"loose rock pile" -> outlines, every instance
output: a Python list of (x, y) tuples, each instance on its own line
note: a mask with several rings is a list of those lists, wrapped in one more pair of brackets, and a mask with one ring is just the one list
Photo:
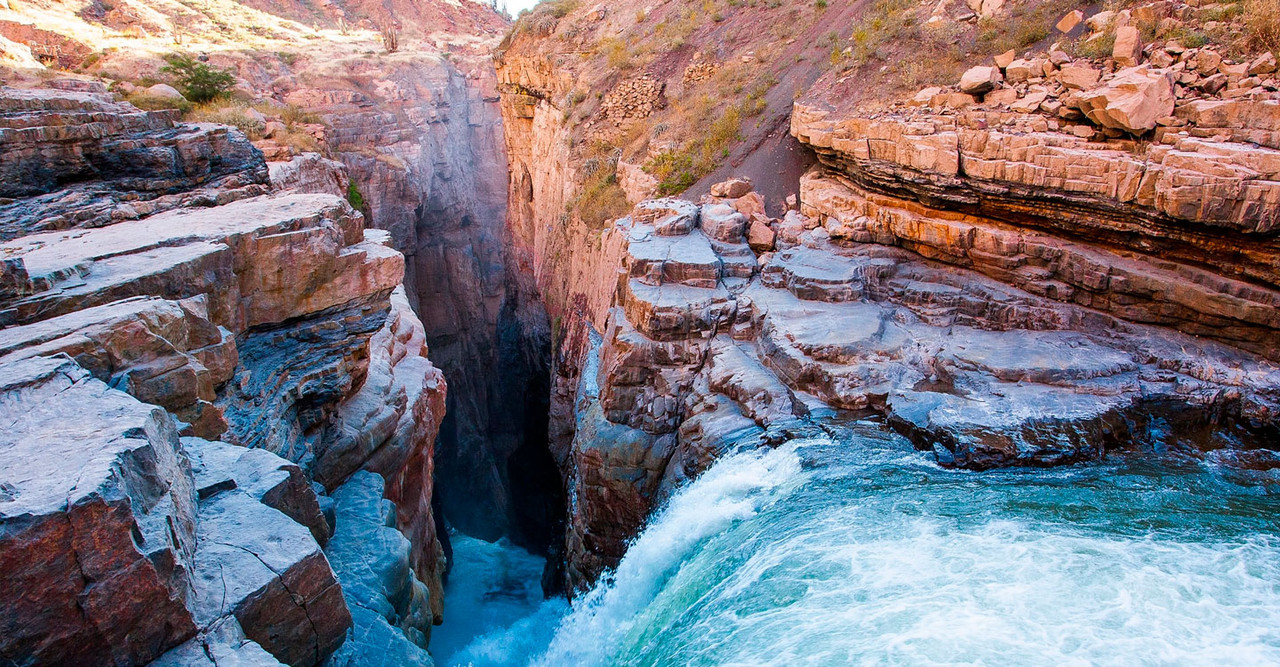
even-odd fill
[[(1173, 112), (1174, 106), (1185, 101), (1208, 99), (1280, 100), (1280, 79), (1276, 79), (1276, 56), (1268, 52), (1238, 62), (1225, 58), (1211, 47), (1188, 48), (1173, 40), (1144, 45), (1136, 22), (1161, 19), (1177, 24), (1176, 15), (1188, 13), (1189, 7), (1166, 2), (1142, 5), (1131, 10), (1100, 12), (1084, 21), (1093, 32), (1082, 41), (1086, 45), (1110, 36), (1115, 38), (1110, 59), (1072, 58), (1055, 43), (1047, 53), (1017, 55), (1011, 51), (996, 57), (994, 66), (978, 65), (965, 72), (956, 86), (922, 89), (908, 104), (933, 110), (958, 109), (974, 105), (1025, 113), (1039, 113), (1059, 121), (1050, 128), (1065, 130), (1084, 138), (1142, 136), (1158, 127), (1177, 127), (1183, 124)], [(1073, 31), (1080, 21), (1075, 11), (1062, 19), (1071, 25), (1061, 32)]]
[(665, 83), (647, 76), (621, 82), (605, 95), (599, 111), (599, 119), (619, 125), (626, 121), (646, 118), (665, 105), (664, 95)]

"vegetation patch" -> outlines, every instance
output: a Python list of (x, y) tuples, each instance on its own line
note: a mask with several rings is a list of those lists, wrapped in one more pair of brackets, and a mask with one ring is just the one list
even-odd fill
[(165, 58), (168, 64), (161, 71), (173, 76), (178, 87), (186, 98), (193, 103), (198, 104), (207, 103), (227, 95), (235, 85), (235, 78), (230, 72), (212, 67), (189, 56), (177, 54), (173, 54)]

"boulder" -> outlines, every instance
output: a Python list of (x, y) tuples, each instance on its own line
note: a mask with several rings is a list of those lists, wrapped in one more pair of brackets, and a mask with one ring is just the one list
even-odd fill
[(699, 210), (696, 204), (684, 200), (672, 198), (643, 201), (633, 209), (632, 217), (636, 222), (652, 225), (657, 234), (665, 236), (675, 236), (688, 234), (697, 224)]
[(1135, 26), (1125, 26), (1117, 29), (1112, 54), (1113, 59), (1119, 67), (1133, 67), (1139, 64), (1143, 50), (1140, 32)]
[(992, 105), (1007, 105), (1015, 102), (1018, 98), (1017, 90), (1012, 88), (1001, 88), (993, 91), (984, 96), (983, 104)]
[(1098, 83), (1101, 75), (1100, 71), (1085, 63), (1071, 63), (1063, 67), (1059, 73), (1060, 80), (1063, 86), (1070, 89), (1082, 90), (1091, 88)]
[(734, 178), (723, 182), (712, 185), (710, 191), (711, 195), (715, 197), (735, 199), (744, 196), (752, 191), (753, 185), (749, 178)]
[(1005, 69), (1005, 78), (1010, 83), (1018, 83), (1024, 81), (1034, 76), (1040, 76), (1043, 71), (1037, 70), (1033, 73), (1032, 61), (1024, 59), (1017, 59), (1010, 62)]
[(1222, 58), (1217, 52), (1210, 49), (1201, 49), (1196, 54), (1192, 63), (1197, 70), (1203, 75), (1207, 76), (1217, 72), (1222, 62)]
[(1136, 135), (1140, 135), (1155, 128), (1157, 119), (1172, 114), (1175, 103), (1175, 98), (1172, 79), (1168, 72), (1141, 67), (1123, 70), (1114, 78), (1100, 87), (1079, 93), (1077, 97), (1078, 108), (1093, 122), (1106, 128), (1118, 129)]
[(1047, 92), (1041, 91), (1030, 93), (1025, 97), (1011, 104), (1010, 108), (1014, 111), (1025, 113), (1030, 113), (1036, 111), (1047, 98)]
[(1216, 73), (1197, 82), (1194, 87), (1209, 95), (1215, 95), (1228, 85), (1228, 79), (1227, 75), (1220, 73)]
[(1273, 73), (1277, 68), (1277, 61), (1274, 55), (1270, 52), (1266, 52), (1249, 63), (1247, 73), (1251, 76)]
[(748, 235), (748, 243), (752, 250), (758, 253), (771, 251), (774, 248), (776, 239), (776, 234), (770, 226), (760, 219), (756, 219), (751, 224)]
[(1105, 32), (1111, 25), (1116, 16), (1116, 12), (1108, 10), (1100, 11), (1086, 19), (1085, 23), (1093, 32)]
[(980, 96), (994, 89), (996, 85), (1002, 81), (1003, 77), (998, 67), (990, 66), (976, 66), (966, 71), (962, 76), (959, 83), (960, 90), (968, 95)]
[(145, 89), (145, 94), (152, 97), (175, 100), (186, 101), (185, 96), (175, 88), (167, 84), (159, 83)]
[(1016, 53), (1014, 49), (1009, 49), (1009, 50), (1001, 54), (994, 56), (994, 61), (997, 67), (1004, 69), (1008, 67), (1015, 59)]
[(1077, 9), (1066, 14), (1056, 23), (1055, 28), (1060, 32), (1065, 34), (1069, 33), (1082, 23), (1084, 19), (1084, 15), (1082, 11)]
[(705, 234), (712, 239), (728, 243), (740, 243), (747, 224), (747, 217), (726, 204), (708, 204), (703, 206), (701, 213), (701, 226)]

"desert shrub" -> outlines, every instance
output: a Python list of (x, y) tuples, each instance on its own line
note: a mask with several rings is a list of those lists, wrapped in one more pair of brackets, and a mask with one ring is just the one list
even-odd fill
[(544, 0), (530, 10), (522, 14), (515, 26), (513, 32), (530, 32), (537, 35), (548, 35), (554, 32), (560, 20), (579, 6), (579, 0)]
[(625, 193), (617, 181), (616, 165), (600, 169), (585, 181), (579, 192), (575, 206), (582, 221), (593, 228), (600, 228), (608, 221), (624, 216), (630, 209)]
[(221, 104), (216, 101), (196, 106), (184, 114), (184, 120), (191, 122), (213, 123), (232, 126), (238, 128), (253, 140), (260, 139), (266, 126), (262, 121), (249, 117), (246, 113), (249, 107), (238, 104)]
[(172, 75), (179, 88), (190, 101), (196, 104), (206, 103), (226, 95), (235, 86), (235, 78), (230, 72), (212, 67), (189, 56), (173, 54), (165, 58), (168, 63), (161, 71)]
[(1207, 45), (1210, 40), (1207, 34), (1203, 32), (1191, 29), (1184, 25), (1179, 25), (1163, 34), (1163, 38), (1170, 41), (1175, 41), (1188, 48), (1198, 48)]
[[(645, 163), (644, 169), (659, 181), (658, 190), (661, 195), (671, 195), (683, 192), (704, 176), (713, 171), (730, 153), (731, 146), (740, 139), (740, 126), (744, 111), (740, 106), (734, 105), (727, 108), (711, 121), (702, 135), (687, 142), (678, 149), (661, 152)], [(747, 110), (748, 115), (754, 107), (754, 103)]]
[(366, 202), (355, 180), (349, 180), (346, 196), (348, 203), (355, 209), (363, 212), (365, 209)]
[(1097, 39), (1089, 40), (1081, 40), (1073, 46), (1074, 55), (1079, 57), (1088, 58), (1103, 58), (1110, 57), (1114, 49), (1115, 39), (1115, 34), (1111, 32), (1107, 32)]
[(1249, 44), (1252, 48), (1280, 51), (1280, 0), (1245, 0), (1243, 10), (1245, 30)]
[(278, 109), (277, 112), (282, 121), (288, 126), (292, 126), (296, 124), (321, 124), (323, 121), (317, 114), (307, 111), (296, 105), (290, 104)]
[(134, 106), (145, 111), (171, 110), (177, 110), (183, 113), (189, 112), (194, 107), (189, 101), (149, 95), (144, 92), (137, 92), (126, 97), (127, 101)]

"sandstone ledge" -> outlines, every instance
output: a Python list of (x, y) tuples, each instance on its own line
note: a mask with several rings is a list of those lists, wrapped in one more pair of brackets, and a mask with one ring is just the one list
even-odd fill
[(1135, 146), (1098, 144), (1017, 124), (1033, 124), (1041, 117), (1004, 114), (1015, 129), (998, 129), (1001, 115), (977, 110), (953, 116), (891, 115), (830, 120), (817, 109), (798, 107), (792, 131), (816, 148), (827, 167), (810, 173), (803, 181), (804, 211), (840, 242), (900, 245), (934, 259), (971, 268), (1049, 298), (1081, 304), (1139, 322), (1154, 323), (1220, 339), (1275, 359), (1280, 251), (1273, 201), (1280, 193), (1271, 163), (1280, 166), (1280, 154), (1270, 149), (1170, 133), (1135, 157)]

